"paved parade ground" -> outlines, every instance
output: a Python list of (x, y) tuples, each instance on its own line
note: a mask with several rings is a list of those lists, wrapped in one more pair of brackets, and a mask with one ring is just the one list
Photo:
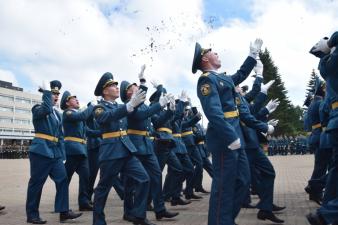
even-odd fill
[[(275, 168), (277, 176), (275, 186), (275, 203), (281, 206), (285, 205), (288, 208), (283, 212), (276, 215), (285, 221), (285, 225), (304, 225), (308, 224), (304, 215), (312, 211), (317, 208), (316, 204), (308, 200), (304, 190), (313, 168), (313, 155), (298, 155), (296, 156), (274, 156), (270, 158)], [(26, 159), (17, 159), (13, 160), (0, 160), (0, 204), (6, 206), (6, 209), (0, 212), (0, 225), (13, 225), (26, 224), (25, 207), (25, 203), (28, 179), (29, 179), (29, 161)], [(169, 221), (156, 221), (154, 213), (148, 212), (148, 218), (157, 224), (203, 225), (207, 224), (207, 219), (209, 195), (203, 195), (204, 198), (200, 201), (194, 201), (191, 205), (177, 207), (173, 207), (166, 203), (169, 210), (181, 212), (178, 217)], [(42, 218), (47, 220), (49, 224), (58, 224), (58, 214), (52, 213), (55, 193), (54, 184), (49, 178), (44, 186), (40, 207), (40, 214)], [(107, 205), (105, 211), (108, 224), (132, 224), (122, 220), (123, 212), (122, 203), (118, 198), (113, 188), (107, 201)], [(236, 222), (240, 225), (274, 224), (270, 222), (260, 221), (256, 219), (257, 209), (243, 209)], [(70, 206), (74, 211), (78, 211), (77, 202), (78, 176), (74, 174), (70, 188)], [(87, 225), (92, 224), (92, 212), (85, 212), (83, 216), (76, 220), (70, 223)], [(211, 179), (205, 173), (204, 186), (207, 190), (210, 190)], [(257, 202), (257, 197), (253, 196), (253, 201)]]

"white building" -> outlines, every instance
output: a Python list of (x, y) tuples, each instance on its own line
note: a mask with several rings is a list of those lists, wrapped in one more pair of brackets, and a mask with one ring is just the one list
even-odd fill
[(28, 92), (24, 92), (22, 88), (14, 87), (11, 83), (0, 80), (0, 142), (1, 146), (6, 145), (27, 145), (34, 136), (34, 130), (32, 122), (32, 117), (31, 108), (36, 104), (41, 102), (41, 95), (37, 93), (33, 94)]

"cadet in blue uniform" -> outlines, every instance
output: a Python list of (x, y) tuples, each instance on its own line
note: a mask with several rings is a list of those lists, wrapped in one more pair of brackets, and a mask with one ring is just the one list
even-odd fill
[(33, 123), (35, 131), (35, 137), (33, 140), (29, 150), (30, 168), (30, 178), (28, 186), (26, 205), (27, 222), (35, 224), (44, 224), (48, 222), (40, 218), (39, 211), (39, 205), (43, 186), (48, 176), (55, 182), (56, 187), (55, 206), (54, 204), (55, 212), (60, 212), (60, 222), (64, 222), (69, 219), (73, 219), (81, 216), (81, 213), (73, 213), (69, 208), (69, 202), (68, 183), (66, 171), (63, 162), (64, 155), (63, 148), (63, 138), (61, 117), (57, 111), (52, 107), (56, 105), (60, 93), (61, 83), (56, 80), (50, 82), (51, 91), (45, 89), (45, 87), (42, 87), (38, 90), (43, 93), (42, 98), (42, 103), (32, 107), (33, 119)]
[[(162, 191), (162, 173), (156, 156), (154, 152), (152, 140), (149, 137), (149, 132), (151, 125), (151, 116), (160, 110), (169, 103), (169, 95), (164, 97), (160, 98), (158, 103), (153, 104), (149, 107), (144, 103), (140, 104), (133, 112), (128, 115), (128, 128), (127, 133), (132, 143), (136, 146), (137, 150), (134, 154), (140, 161), (149, 175), (151, 189), (150, 193), (153, 200), (155, 216), (157, 220), (164, 218), (171, 218), (176, 216), (179, 214), (168, 211), (165, 206)], [(125, 104), (130, 100), (133, 94), (140, 90), (147, 90), (144, 75), (143, 77), (141, 87), (139, 88), (136, 83), (130, 83), (122, 80), (120, 92), (121, 99)], [(125, 201), (126, 201), (125, 205), (132, 205), (133, 199), (132, 195), (126, 196)], [(125, 213), (128, 217), (130, 208), (127, 208)], [(127, 187), (125, 188), (133, 189), (133, 187)]]
[(100, 179), (95, 191), (94, 198), (93, 225), (106, 225), (104, 210), (106, 201), (111, 188), (120, 172), (128, 179), (133, 180), (135, 187), (134, 202), (132, 210), (130, 212), (130, 219), (134, 224), (149, 225), (154, 224), (146, 219), (146, 213), (147, 201), (149, 190), (149, 177), (141, 163), (132, 153), (138, 152), (135, 147), (127, 135), (127, 117), (129, 113), (133, 112), (135, 108), (145, 101), (146, 92), (140, 91), (136, 92), (127, 104), (121, 105), (117, 104), (115, 100), (119, 97), (119, 88), (111, 73), (107, 72), (102, 76), (97, 85), (94, 94), (97, 96), (102, 96), (103, 100), (94, 108), (94, 115), (96, 120), (100, 126), (103, 140), (100, 146), (99, 155)]
[(307, 186), (306, 190), (309, 194), (309, 199), (314, 201), (319, 204), (321, 204), (322, 198), (322, 191), (323, 187), (321, 180), (323, 173), (321, 169), (322, 163), (326, 163), (320, 160), (321, 150), (319, 147), (320, 145), (320, 138), (322, 130), (322, 126), (320, 120), (319, 108), (323, 100), (324, 95), (323, 82), (317, 76), (315, 86), (314, 98), (309, 107), (307, 113), (308, 119), (310, 124), (312, 128), (312, 132), (309, 139), (309, 145), (315, 155), (315, 160), (313, 172)]
[(61, 109), (64, 110), (63, 115), (63, 125), (65, 146), (66, 156), (66, 160), (65, 167), (67, 172), (68, 182), (70, 184), (72, 177), (75, 171), (79, 176), (79, 184), (78, 203), (80, 211), (92, 211), (92, 207), (88, 193), (89, 185), (89, 170), (87, 150), (86, 141), (86, 129), (85, 122), (89, 117), (92, 113), (93, 109), (93, 105), (91, 104), (88, 105), (87, 109), (81, 112), (79, 110), (80, 106), (76, 96), (71, 94), (69, 91), (64, 91), (61, 101)]
[[(182, 205), (186, 205), (191, 203), (191, 201), (182, 199), (178, 190), (181, 188), (182, 180), (184, 180), (184, 169), (180, 161), (175, 153), (173, 149), (176, 147), (175, 137), (173, 136), (172, 123), (173, 122), (176, 110), (175, 103), (175, 99), (171, 98), (170, 102), (166, 109), (164, 108), (158, 113), (152, 116), (151, 120), (155, 131), (155, 153), (158, 159), (159, 164), (162, 172), (166, 163), (174, 175), (169, 183), (178, 184), (176, 191), (172, 191), (173, 195), (171, 199), (171, 206)], [(154, 84), (157, 89), (150, 98), (151, 105), (159, 101), (161, 95), (166, 94), (165, 88), (161, 85)]]
[(320, 58), (319, 67), (320, 73), (326, 82), (326, 93), (329, 99), (329, 104), (331, 109), (330, 114), (330, 118), (325, 131), (329, 133), (333, 150), (333, 167), (330, 169), (327, 180), (324, 197), (325, 200), (320, 208), (314, 213), (308, 214), (307, 218), (311, 225), (325, 225), (329, 224), (338, 225), (338, 197), (337, 193), (338, 185), (337, 181), (338, 179), (338, 107), (338, 38), (338, 32), (335, 32), (328, 41), (326, 38), (321, 39), (309, 52)]
[(236, 216), (238, 215), (243, 200), (250, 181), (250, 175), (248, 163), (243, 145), (243, 138), (239, 122), (239, 114), (235, 102), (236, 93), (235, 86), (238, 85), (247, 78), (256, 63), (255, 59), (258, 55), (262, 44), (262, 40), (257, 40), (250, 47), (250, 55), (234, 76), (227, 76), (223, 73), (215, 72), (222, 66), (217, 54), (209, 49), (202, 49), (200, 45), (196, 43), (192, 68), (192, 72), (196, 73), (199, 68), (203, 73), (198, 80), (197, 89), (197, 94), (199, 98), (205, 114), (209, 121), (206, 137), (207, 147), (212, 152), (212, 162), (214, 170), (209, 207), (208, 225), (234, 225)]

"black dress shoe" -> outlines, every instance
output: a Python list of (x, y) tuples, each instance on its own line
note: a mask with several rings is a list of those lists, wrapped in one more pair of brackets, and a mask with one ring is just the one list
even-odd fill
[(153, 208), (152, 204), (148, 204), (147, 207), (147, 211), (154, 211), (154, 206)]
[(204, 197), (198, 196), (193, 193), (194, 194), (188, 194), (190, 195), (186, 194), (185, 197), (187, 200), (193, 199), (198, 200), (198, 199), (202, 199)]
[(123, 220), (127, 221), (132, 222), (137, 219), (135, 218), (137, 217), (135, 217), (131, 215), (124, 214), (123, 216)]
[(241, 208), (245, 208), (252, 209), (256, 208), (256, 206), (252, 205), (249, 203), (247, 204), (243, 204)]
[(132, 224), (139, 225), (157, 225), (151, 222), (146, 218), (142, 219), (144, 218), (140, 218), (134, 217), (133, 221), (130, 221), (134, 223)]
[(45, 224), (48, 222), (45, 220), (40, 219), (42, 218), (33, 218), (31, 219), (27, 219), (27, 223), (38, 224)]
[(311, 225), (327, 225), (327, 224), (324, 220), (320, 215), (313, 213), (309, 213), (311, 214), (307, 214), (306, 217), (308, 221)]
[(284, 221), (276, 217), (273, 213), (274, 212), (269, 211), (259, 210), (258, 215), (257, 213), (257, 218), (261, 220), (269, 220), (275, 223), (284, 223)]
[(315, 202), (319, 205), (323, 204), (322, 203), (322, 198), (319, 196), (314, 194), (310, 194), (309, 196), (309, 200), (311, 200)]
[(61, 212), (60, 215), (60, 223), (66, 222), (67, 220), (71, 220), (79, 217), (83, 214), (81, 213), (75, 213), (70, 210), (67, 212)]
[(311, 194), (312, 192), (311, 187), (308, 185), (303, 189), (307, 192), (305, 193)]
[(156, 218), (157, 220), (161, 220), (163, 218), (172, 218), (180, 214), (177, 212), (172, 212), (165, 210), (162, 211), (157, 213), (156, 214)]
[(186, 205), (191, 203), (192, 202), (188, 200), (184, 200), (181, 198), (177, 198), (179, 199), (173, 199), (171, 200), (171, 204), (172, 206), (181, 205)]
[(278, 205), (273, 204), (272, 211), (275, 212), (284, 210), (286, 207), (276, 206)]
[(211, 193), (207, 191), (202, 187), (202, 188), (195, 189), (195, 192), (198, 192), (206, 194)]
[(89, 204), (88, 205), (84, 205), (79, 207), (79, 211), (93, 211), (93, 206)]
[(6, 208), (5, 207), (5, 206), (0, 205), (0, 211)]

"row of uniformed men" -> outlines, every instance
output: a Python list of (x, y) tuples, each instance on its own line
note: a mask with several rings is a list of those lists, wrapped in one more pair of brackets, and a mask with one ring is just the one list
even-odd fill
[[(278, 99), (272, 100), (264, 107), (264, 103), (267, 98), (267, 91), (274, 81), (263, 84), (263, 66), (259, 58), (259, 54), (262, 44), (261, 39), (257, 39), (250, 46), (249, 55), (239, 70), (233, 75), (216, 72), (222, 65), (217, 53), (209, 49), (203, 48), (196, 42), (192, 70), (193, 74), (199, 70), (203, 73), (199, 78), (197, 86), (197, 93), (205, 114), (209, 121), (206, 136), (207, 149), (211, 152), (214, 171), (209, 206), (208, 225), (233, 225), (241, 207), (251, 208), (255, 207), (259, 209), (257, 218), (261, 220), (270, 220), (276, 223), (285, 222), (275, 216), (274, 211), (282, 211), (285, 207), (276, 206), (273, 202), (275, 172), (273, 166), (262, 149), (260, 143), (266, 138), (262, 133), (272, 134), (279, 120), (268, 120), (268, 115), (274, 111), (279, 104)], [(237, 86), (248, 77), (252, 70), (257, 74), (251, 91), (247, 93)], [(260, 200), (256, 206), (251, 206), (249, 187), (251, 183), (252, 189), (256, 190)]]
[(269, 156), (278, 155), (299, 154), (307, 154), (308, 152), (312, 154), (309, 150), (308, 148), (307, 139), (305, 136), (301, 135), (294, 137), (273, 137), (269, 139), (268, 148), (268, 154)]
[(307, 215), (307, 219), (311, 225), (325, 225), (329, 224), (338, 225), (338, 159), (338, 47), (338, 32), (336, 32), (329, 38), (325, 37), (318, 42), (309, 52), (321, 59), (320, 60), (318, 68), (322, 77), (325, 81), (320, 80), (319, 77), (316, 78), (315, 87), (313, 91), (313, 96), (309, 95), (304, 104), (309, 107), (304, 119), (305, 132), (312, 132), (308, 138), (309, 148), (315, 153), (315, 159), (313, 172), (307, 186), (306, 185), (305, 190), (309, 195), (309, 199), (314, 201), (322, 206), (315, 212)]
[[(194, 191), (207, 193), (202, 186), (203, 167), (213, 177), (213, 170), (204, 143), (204, 130), (198, 122), (202, 115), (188, 105), (188, 97), (184, 91), (176, 101), (172, 94), (167, 94), (162, 85), (155, 84), (157, 90), (150, 98), (151, 106), (144, 104), (147, 89), (143, 73), (144, 67), (140, 76), (141, 85), (123, 81), (120, 88), (111, 73), (105, 73), (99, 81), (95, 90), (95, 95), (103, 97), (98, 104), (91, 102), (85, 110), (79, 111), (79, 103), (76, 97), (66, 90), (61, 98), (61, 107), (64, 111), (62, 116), (52, 107), (57, 103), (61, 83), (57, 81), (51, 81), (51, 92), (42, 87), (43, 101), (41, 105), (33, 106), (33, 122), (36, 134), (30, 149), (31, 177), (29, 182), (26, 207), (27, 215), (27, 222), (38, 224), (47, 223), (40, 216), (38, 210), (42, 187), (49, 174), (56, 184), (57, 190), (55, 205), (55, 212), (60, 212), (60, 222), (82, 215), (71, 212), (68, 206), (68, 186), (75, 171), (79, 176), (79, 193), (78, 202), (80, 211), (93, 211), (93, 224), (106, 224), (105, 220), (104, 209), (107, 197), (112, 186), (124, 201), (124, 214), (122, 218), (136, 224), (153, 224), (146, 217), (146, 210), (152, 200), (154, 205), (153, 209), (157, 219), (176, 217), (178, 213), (168, 211), (165, 207), (164, 198), (170, 199), (173, 206), (190, 204), (190, 199), (199, 199), (203, 197), (195, 195)], [(95, 190), (93, 207), (91, 201), (93, 193), (93, 188), (98, 170), (100, 168), (100, 180)], [(162, 173), (166, 163), (169, 167), (162, 191)], [(181, 198), (182, 185), (186, 179), (186, 187), (184, 191), (186, 200)], [(120, 96), (124, 104), (117, 104), (116, 99)], [(63, 166), (62, 159), (67, 160)]]

